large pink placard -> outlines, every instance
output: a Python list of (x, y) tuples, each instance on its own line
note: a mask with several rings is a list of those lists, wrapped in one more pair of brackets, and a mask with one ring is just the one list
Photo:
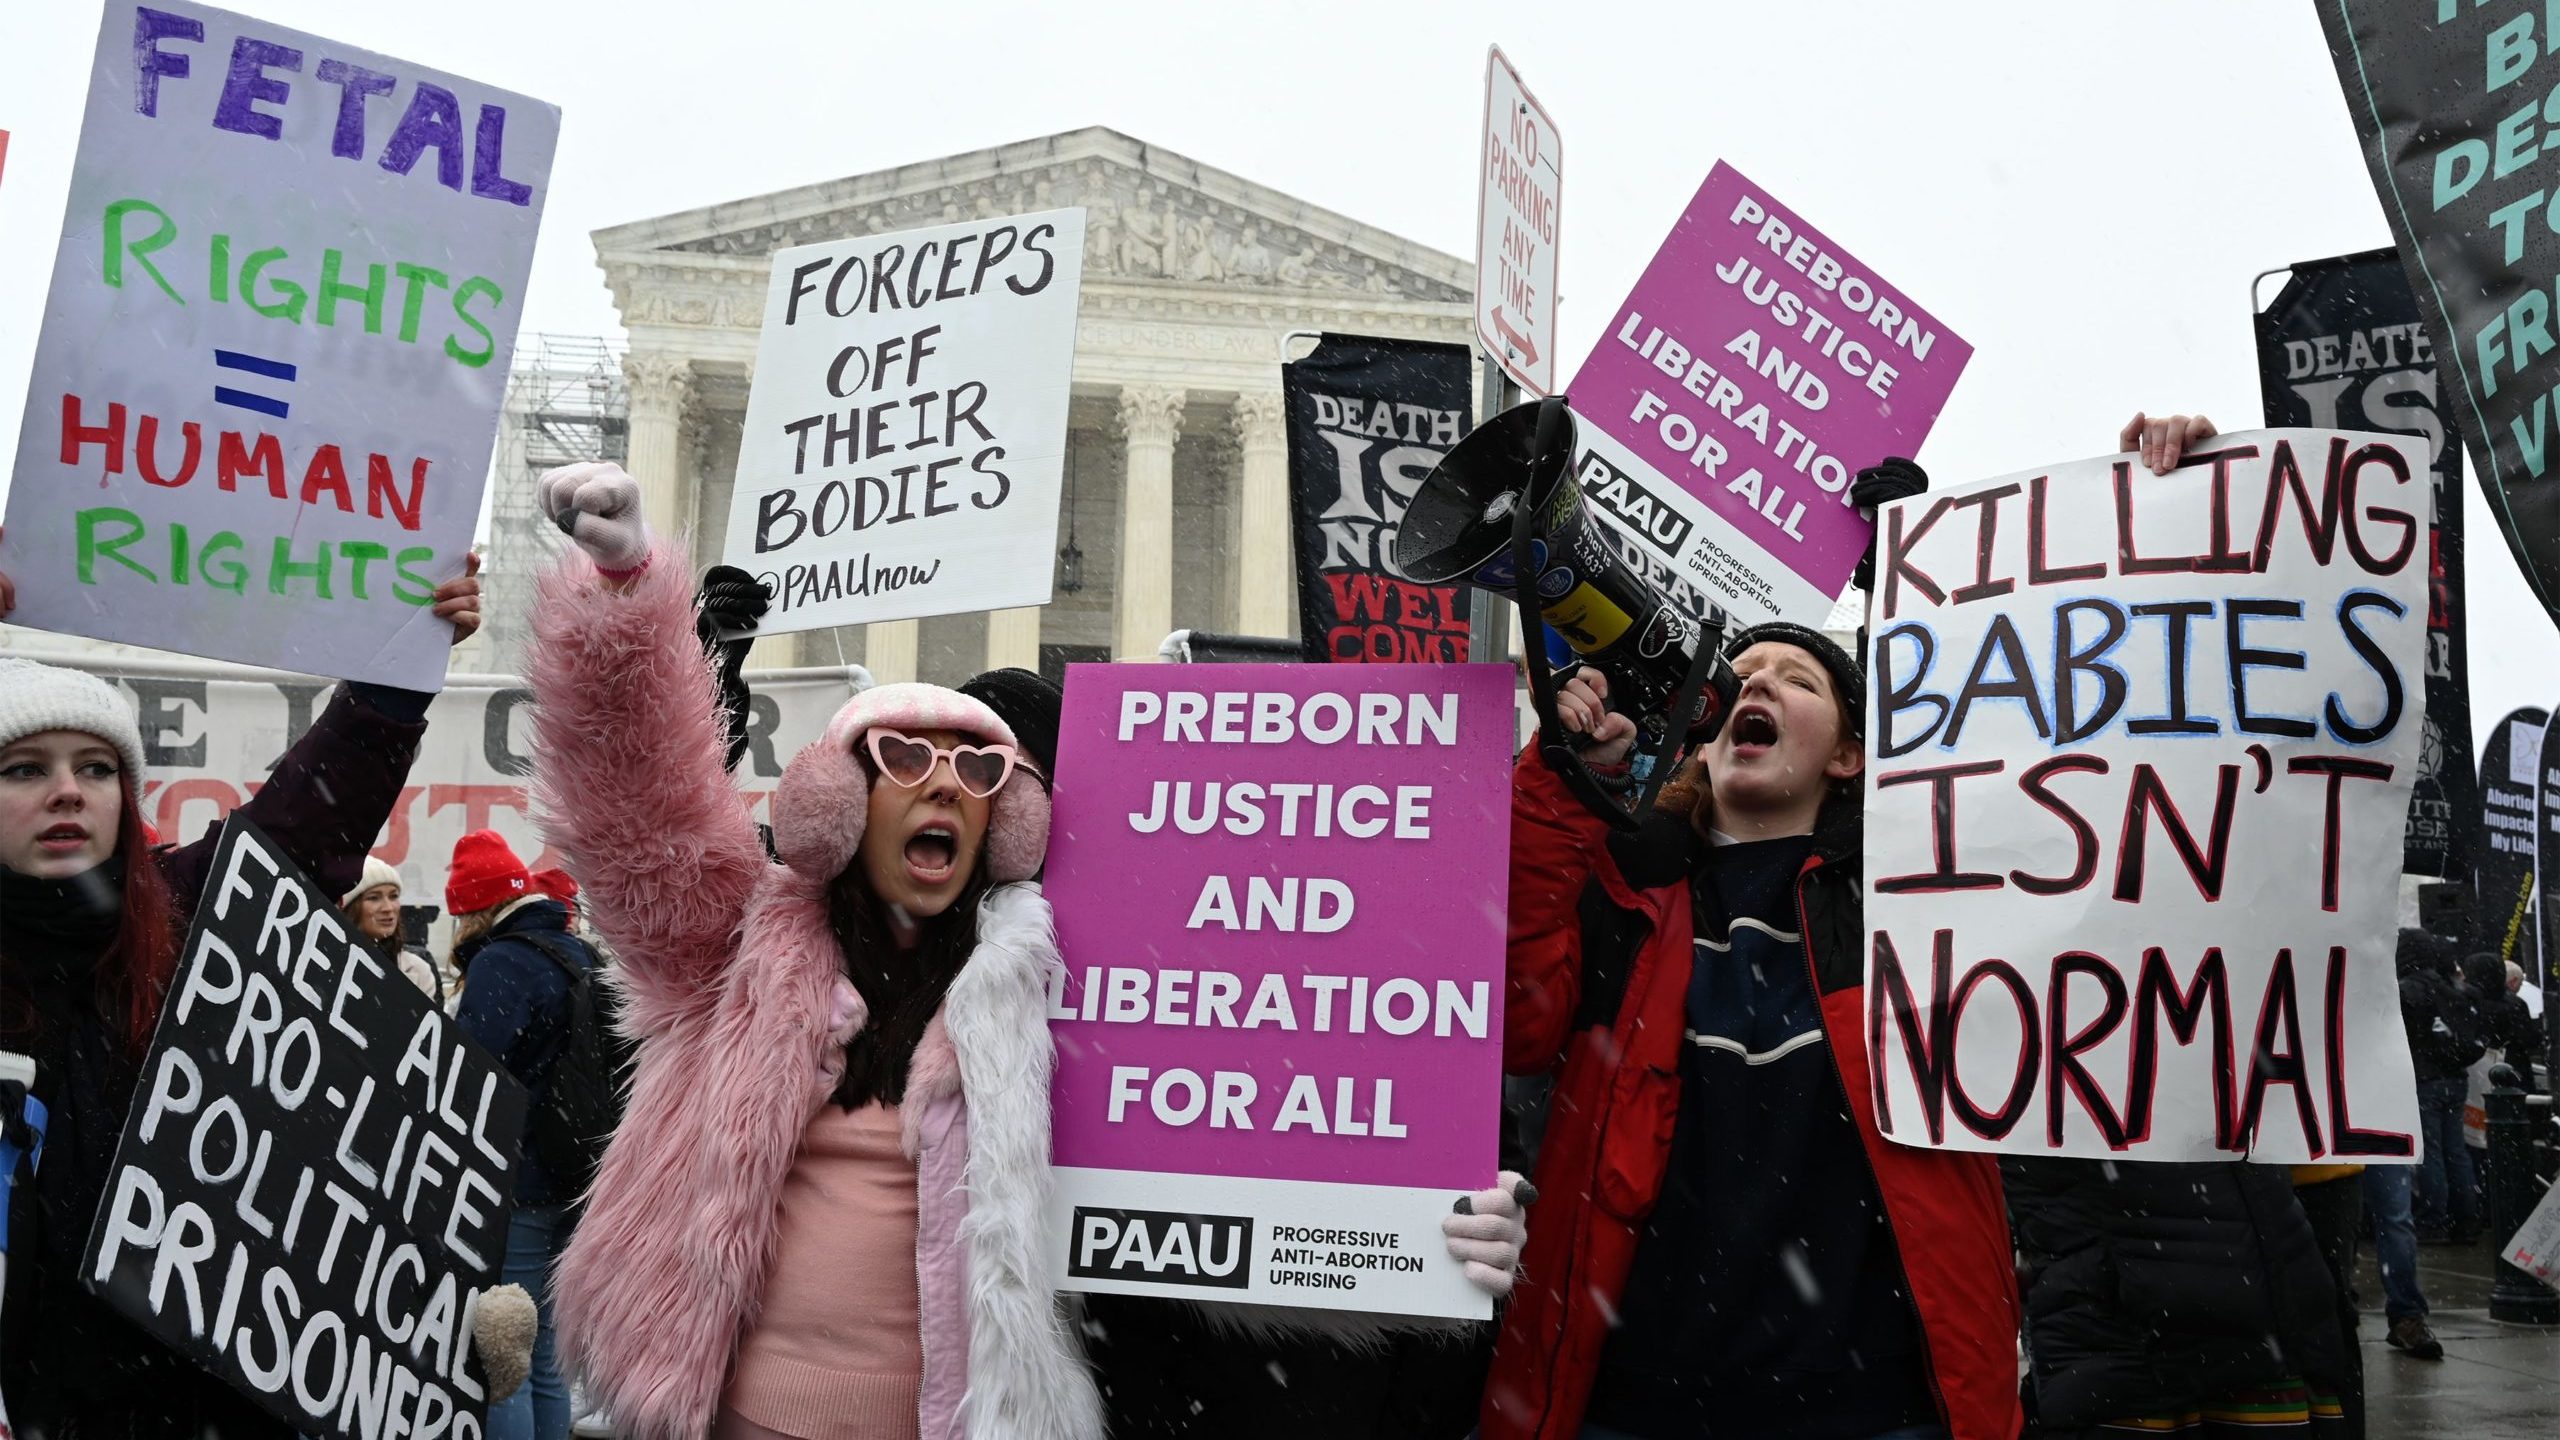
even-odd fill
[[(1053, 1155), (1059, 1166), (1469, 1191), (1489, 1183), (1496, 1153), (1513, 689), (1508, 668), (1492, 665), (1122, 665), (1071, 666), (1061, 737), (1047, 884), (1069, 973), (1052, 1006), (1058, 1048)], [(1132, 1096), (1128, 1067), (1145, 1075)]]
[[(1568, 390), (1575, 416), (1605, 433), (1602, 468), (1583, 461), (1583, 482), (1613, 518), (1672, 554), (1719, 602), (1751, 619), (1824, 607), (1845, 588), (1872, 528), (1847, 502), (1855, 472), (1892, 455), (1915, 456), (1973, 349), (1917, 303), (1726, 163), (1718, 163), (1609, 323)], [(1687, 537), (1629, 505), (1658, 476), (1701, 505), (1721, 537)], [(1629, 455), (1654, 473), (1628, 482), (1622, 473)]]

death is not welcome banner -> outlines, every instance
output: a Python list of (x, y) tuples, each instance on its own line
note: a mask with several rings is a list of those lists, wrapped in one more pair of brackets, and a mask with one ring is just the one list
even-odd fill
[(2114, 455), (1962, 486), (1897, 503), (1880, 515), (1867, 798), (1867, 1020), (1878, 1125), (1896, 1142), (1936, 1148), (2129, 1159), (2408, 1162), (2415, 1156), (2415, 1086), (2397, 1006), (2395, 909), (2403, 822), (2422, 726), (2429, 481), (2423, 441), (2383, 434), (2276, 429), (2224, 436), (2166, 477)]
[(2560, 359), (2553, 328), (2560, 287), (2560, 228), (2552, 223), (2542, 110), (2560, 69), (2544, 7), (2521, 0), (2324, 0), (2317, 8), (2367, 162), (2453, 393), (2447, 396), (2470, 447), (2489, 509), (2550, 620), (2560, 624)]
[(1425, 586), (1403, 578), (1392, 567), (1392, 546), (1407, 504), (1422, 481), (1470, 427), (1471, 356), (1465, 346), (1389, 338), (1325, 334), (1311, 355), (1283, 367), (1294, 548), (1303, 652), (1310, 661), (1387, 663), (1464, 661), (1467, 657), (1471, 596), (1464, 585)]
[(2296, 264), (2272, 303), (2255, 317), (2265, 420), (2270, 427), (2334, 428), (2343, 424), (2422, 437), (2428, 446), (2435, 512), (2430, 529), (2426, 672), (2426, 720), (2403, 846), (2403, 872), (2459, 880), (2467, 877), (2472, 823), (2479, 801), (2473, 771), (2464, 603), (2462, 469), (2460, 438), (2444, 407), (2434, 349), (2396, 251), (2385, 249)]

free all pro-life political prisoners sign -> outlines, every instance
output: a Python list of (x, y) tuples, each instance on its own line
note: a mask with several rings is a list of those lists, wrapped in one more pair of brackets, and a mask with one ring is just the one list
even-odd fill
[(737, 467), (724, 559), (761, 578), (775, 597), (759, 633), (1044, 604), (1050, 599), (1082, 259), (1084, 211), (1068, 209), (825, 243), (777, 251)]
[(1449, 1255), (1438, 1224), (1458, 1194), (1488, 1186), (1496, 1172), (1513, 689), (1509, 670), (1493, 665), (1080, 665), (1069, 668), (1047, 883), (1068, 968), (1052, 989), (1055, 1073), (1053, 1255), (1063, 1289), (1482, 1319), (1490, 1307)]
[(2127, 454), (1915, 496), (1880, 515), (1866, 798), (1867, 1026), (1879, 1128), (1903, 1144), (2049, 1156), (2407, 1163), (2414, 1158), (2415, 1091), (2397, 1003), (2394, 918), (2403, 826), (2422, 729), (2431, 481), (2423, 438), (2312, 430), (2272, 430), (2221, 436), (2168, 476), (2154, 476)]
[(115, 0), (105, 8), (61, 241), (26, 402), (0, 560), (17, 585), (17, 624), (249, 663), (433, 691), (443, 680), (453, 631), (429, 612), (435, 586), (462, 574), (483, 490), (560, 117), (556, 107), (440, 71), (183, 0), (144, 5)]
[(303, 1435), (478, 1437), (485, 1392), (470, 1340), (477, 1302), (504, 1260), (515, 1158), (528, 1104), (523, 1089), (452, 1021), (342, 926), (336, 908), (251, 821), (228, 820), (138, 1087), (83, 1260), (83, 1282), (152, 1335), (230, 1383)]
[(1972, 352), (1970, 345), (1730, 166), (1716, 165), (1570, 384), (1571, 407), (1580, 421), (1575, 473), (1595, 511), (1677, 570), (1743, 625), (1781, 618), (1819, 628), (1850, 579), (1871, 529), (1848, 501), (1855, 472), (1891, 455), (1915, 455)]

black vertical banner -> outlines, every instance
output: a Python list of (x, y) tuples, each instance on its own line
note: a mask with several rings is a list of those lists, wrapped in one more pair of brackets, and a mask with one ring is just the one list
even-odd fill
[(1394, 536), (1415, 489), (1470, 427), (1471, 357), (1466, 346), (1388, 338), (1325, 334), (1309, 357), (1284, 366), (1294, 550), (1304, 653), (1311, 662), (1459, 662), (1467, 659), (1470, 593), (1463, 585), (1422, 586), (1395, 574), (1391, 562)]
[(2529, 977), (2542, 974), (2536, 960), (2539, 938), (2532, 906), (2536, 844), (2538, 778), (2545, 767), (2560, 757), (2545, 757), (2541, 745), (2551, 716), (2540, 708), (2526, 707), (2504, 716), (2483, 749), (2479, 779), (2481, 829), (2474, 860), (2478, 929), (2472, 943), (2521, 965)]
[(2382, 431), (2422, 437), (2429, 443), (2434, 511), (2431, 542), (2425, 726), (2404, 837), (2403, 872), (2459, 880), (2466, 876), (2477, 811), (2463, 609), (2463, 513), (2461, 437), (2442, 396), (2433, 345), (2395, 249), (2297, 263), (2272, 304), (2255, 318), (2263, 403), (2268, 426)]
[(2549, 28), (2556, 16), (2523, 0), (2323, 0), (2317, 7), (2360, 144), (2449, 383), (2445, 410), (2460, 416), (2488, 507), (2550, 622), (2560, 622), (2560, 414), (2560, 351), (2551, 334), (2554, 277), (2560, 270), (2560, 216), (2549, 207), (2550, 167), (2540, 162), (2544, 103), (2560, 73), (2560, 51)]
[[(2544, 991), (2546, 1036), (2560, 1037), (2560, 1012), (2552, 1003), (2560, 991), (2560, 941), (2560, 867), (2560, 713), (2555, 713), (2543, 728), (2538, 756), (2537, 815), (2535, 830), (2536, 880), (2541, 969), (2538, 975), (2530, 959), (2518, 956), (2519, 962)], [(2551, 1056), (2560, 1061), (2560, 1039), (2554, 1039)]]
[(344, 927), (336, 908), (256, 825), (237, 812), (226, 822), (115, 1153), (114, 1169), (85, 1250), (83, 1283), (144, 1330), (246, 1394), (301, 1435), (373, 1439), (390, 1434), (472, 1440), (482, 1434), (485, 1377), (470, 1344), (475, 1308), (505, 1259), (513, 1171), (528, 1102), (525, 1090), (454, 1022)]

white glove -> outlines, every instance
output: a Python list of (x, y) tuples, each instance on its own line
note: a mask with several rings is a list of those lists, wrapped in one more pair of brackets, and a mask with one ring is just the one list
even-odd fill
[(520, 1284), (506, 1284), (483, 1291), (475, 1314), (472, 1341), (488, 1382), (488, 1402), (493, 1405), (509, 1398), (526, 1378), (537, 1333), (538, 1317), (534, 1300)]
[(600, 569), (625, 573), (643, 567), (649, 555), (649, 532), (642, 516), (639, 484), (620, 467), (610, 462), (582, 462), (547, 471), (537, 482), (537, 493), (545, 515), (589, 555)]
[(1460, 1197), (1453, 1213), (1440, 1221), (1452, 1257), (1462, 1262), (1468, 1281), (1498, 1300), (1511, 1294), (1526, 1237), (1525, 1208), (1537, 1199), (1537, 1190), (1522, 1174), (1502, 1171), (1494, 1188)]

